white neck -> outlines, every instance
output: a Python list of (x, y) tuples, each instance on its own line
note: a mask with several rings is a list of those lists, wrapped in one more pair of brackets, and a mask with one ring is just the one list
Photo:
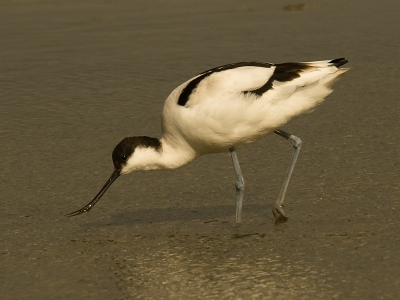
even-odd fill
[(151, 147), (142, 147), (136, 148), (133, 154), (129, 159), (125, 167), (121, 170), (121, 174), (126, 174), (134, 171), (145, 170), (170, 170), (178, 168), (185, 165), (194, 160), (198, 156), (194, 150), (186, 144), (173, 147), (168, 141), (162, 138), (160, 141), (162, 146), (158, 149)]

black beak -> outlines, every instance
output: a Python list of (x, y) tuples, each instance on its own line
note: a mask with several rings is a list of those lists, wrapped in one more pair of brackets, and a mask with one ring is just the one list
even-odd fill
[(115, 170), (102, 188), (99, 193), (95, 196), (93, 200), (88, 203), (87, 205), (82, 208), (67, 215), (68, 216), (74, 216), (79, 215), (85, 212), (88, 212), (100, 199), (107, 190), (116, 179), (120, 176), (120, 172), (119, 170)]

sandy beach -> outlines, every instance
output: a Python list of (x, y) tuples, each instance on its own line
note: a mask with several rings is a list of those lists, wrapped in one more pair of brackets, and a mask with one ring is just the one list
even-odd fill
[[(54, 1), (17, 0), (0, 2), (0, 155), (0, 224), (1, 230), (0, 299), (41, 299), (314, 299), (398, 299), (400, 294), (400, 189), (398, 132), (400, 110), (399, 1), (341, 0), (280, 1), (276, 0), (228, 1), (127, 1), (62, 0)], [(90, 213), (71, 218), (65, 215), (88, 203), (96, 194), (112, 172), (111, 151), (122, 138), (136, 135), (161, 136), (160, 116), (165, 99), (176, 86), (204, 70), (224, 64), (242, 61), (288, 62), (333, 59), (341, 57), (348, 59), (350, 71), (334, 85), (334, 92), (313, 113), (296, 118), (282, 128), (301, 137), (304, 143), (286, 198), (285, 210), (291, 219), (284, 224), (275, 224), (271, 209), (280, 189), (292, 151), (290, 143), (276, 136), (269, 136), (237, 151), (246, 183), (242, 227), (235, 227), (235, 177), (229, 153), (204, 156), (176, 171), (136, 173), (119, 178)]]

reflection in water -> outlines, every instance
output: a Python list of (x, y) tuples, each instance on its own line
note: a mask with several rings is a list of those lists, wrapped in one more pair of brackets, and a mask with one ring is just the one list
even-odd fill
[(333, 292), (329, 286), (329, 280), (328, 271), (324, 268), (314, 266), (312, 263), (296, 259), (290, 259), (274, 252), (273, 248), (265, 249), (264, 255), (257, 255), (251, 248), (258, 247), (253, 244), (269, 242), (265, 239), (258, 237), (253, 238), (247, 243), (242, 239), (242, 243), (235, 243), (232, 238), (224, 239), (218, 239), (202, 236), (195, 238), (188, 236), (171, 237), (163, 245), (162, 250), (150, 253), (134, 254), (116, 258), (116, 265), (114, 271), (121, 289), (125, 289), (128, 294), (136, 299), (146, 299), (150, 297), (154, 299), (192, 299), (193, 291), (203, 299), (265, 299), (270, 296), (274, 299), (310, 299), (318, 295), (323, 299), (325, 295), (332, 299)]

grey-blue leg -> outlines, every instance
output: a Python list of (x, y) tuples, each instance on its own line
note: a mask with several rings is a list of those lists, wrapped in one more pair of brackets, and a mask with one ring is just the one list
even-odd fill
[(241, 223), (242, 206), (244, 193), (244, 180), (238, 160), (236, 152), (234, 147), (233, 147), (229, 149), (237, 178), (236, 185), (235, 183), (237, 200), (236, 215), (236, 223)]
[(300, 138), (284, 131), (280, 130), (276, 130), (273, 132), (279, 135), (292, 142), (293, 148), (294, 146), (294, 151), (292, 157), (289, 168), (288, 168), (284, 182), (281, 188), (280, 193), (274, 207), (272, 211), (275, 217), (276, 221), (280, 222), (281, 221), (286, 221), (288, 218), (286, 214), (282, 209), (284, 201), (284, 199), (290, 179), (296, 163), (301, 148), (302, 142)]

